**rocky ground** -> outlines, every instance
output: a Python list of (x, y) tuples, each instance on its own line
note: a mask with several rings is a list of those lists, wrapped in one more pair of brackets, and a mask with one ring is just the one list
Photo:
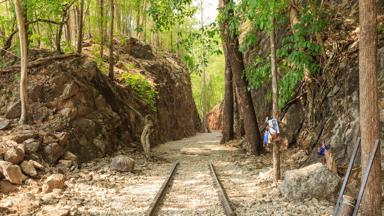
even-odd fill
[[(153, 151), (153, 161), (146, 164), (141, 152), (132, 147), (120, 150), (116, 155), (127, 155), (135, 160), (135, 167), (133, 172), (120, 172), (112, 170), (110, 165), (112, 158), (108, 157), (81, 164), (77, 167), (73, 167), (73, 171), (64, 172), (64, 175), (58, 174), (51, 176), (52, 173), (59, 172), (56, 168), (46, 168), (47, 172), (37, 178), (29, 178), (22, 186), (18, 186), (19, 191), (9, 194), (0, 194), (0, 211), (2, 215), (143, 215), (169, 172), (175, 161), (180, 162), (174, 181), (160, 207), (159, 215), (224, 215), (209, 173), (208, 161), (212, 160), (225, 189), (237, 215), (328, 215), (332, 213), (334, 203), (323, 199), (312, 198), (297, 200), (290, 200), (281, 195), (280, 188), (273, 185), (271, 175), (271, 153), (258, 157), (244, 155), (238, 142), (234, 142), (227, 145), (219, 145), (220, 133), (200, 134), (194, 137), (159, 145)], [(284, 164), (283, 171), (294, 168), (301, 159), (300, 153), (292, 155), (294, 150), (284, 151), (283, 158)], [(66, 181), (62, 188), (61, 181)]]

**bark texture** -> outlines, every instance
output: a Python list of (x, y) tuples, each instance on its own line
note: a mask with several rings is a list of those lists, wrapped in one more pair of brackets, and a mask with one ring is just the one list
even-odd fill
[[(376, 0), (359, 0), (359, 18), (360, 22), (359, 49), (359, 80), (360, 102), (360, 123), (362, 151), (362, 172), (365, 172), (368, 162), (369, 155), (372, 150), (375, 140), (379, 139), (379, 126), (378, 97), (377, 70), (377, 21)], [(382, 215), (381, 210), (381, 173), (380, 175), (381, 165), (380, 163), (381, 155), (379, 147), (372, 166), (372, 167), (361, 205), (361, 215), (368, 216), (378, 216)]]
[(111, 15), (110, 32), (110, 36), (109, 53), (109, 72), (108, 74), (110, 79), (114, 79), (114, 65), (113, 48), (113, 40), (114, 32), (113, 34), (114, 28), (114, 0), (110, 0), (110, 11)]
[[(272, 28), (270, 34), (271, 59), (271, 66), (272, 80), (273, 108), (273, 118), (278, 119), (279, 115), (278, 104), (278, 95), (277, 70), (276, 49), (275, 28), (275, 21), (273, 15), (271, 19), (272, 24)], [(280, 167), (280, 161), (279, 144), (279, 140), (275, 140), (273, 143), (273, 162), (274, 178), (275, 184), (281, 178)]]
[[(242, 53), (239, 50), (239, 40), (237, 35), (230, 34), (229, 23), (229, 19), (234, 16), (234, 11), (230, 11), (227, 15), (226, 20), (222, 24), (223, 37), (227, 48), (228, 57), (229, 59), (233, 74), (233, 78), (239, 91), (239, 102), (244, 121), (245, 136), (248, 144), (246, 148), (248, 152), (257, 155), (261, 154), (263, 150), (262, 142), (261, 137), (253, 104), (250, 92), (247, 89), (247, 85), (246, 81), (242, 78), (242, 74), (244, 71), (244, 65)], [(223, 0), (219, 3), (223, 6), (221, 7), (226, 7), (231, 0)]]
[(104, 0), (100, 0), (99, 5), (100, 3), (100, 20), (99, 27), (100, 33), (99, 31), (100, 35), (100, 57), (102, 58), (104, 54)]
[(26, 124), (28, 119), (28, 103), (27, 82), (28, 78), (27, 69), (27, 39), (26, 34), (25, 21), (23, 9), (20, 0), (15, 0), (15, 6), (17, 19), (18, 23), (19, 33), (20, 48), (21, 62), (21, 68), (20, 89), (21, 113), (20, 120), (21, 125), (22, 124)]
[(233, 89), (232, 76), (232, 72), (227, 55), (226, 47), (224, 46), (223, 48), (226, 60), (225, 71), (225, 89), (224, 98), (223, 119), (223, 129), (222, 134), (223, 134), (222, 138), (221, 143), (225, 143), (233, 139), (234, 135), (234, 100)]
[(84, 5), (84, 0), (81, 0), (80, 3), (80, 8), (78, 20), (79, 20), (78, 33), (77, 49), (77, 53), (81, 54), (82, 50), (83, 33), (83, 21)]

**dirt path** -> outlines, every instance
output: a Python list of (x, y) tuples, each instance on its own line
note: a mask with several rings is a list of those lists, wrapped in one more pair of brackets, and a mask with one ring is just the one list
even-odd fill
[(169, 172), (174, 162), (179, 160), (180, 164), (173, 183), (160, 207), (159, 215), (224, 215), (209, 173), (208, 161), (212, 160), (237, 215), (326, 215), (332, 213), (333, 203), (314, 199), (291, 202), (282, 197), (278, 189), (273, 186), (270, 173), (271, 161), (271, 155), (267, 154), (260, 157), (245, 156), (243, 152), (233, 144), (225, 146), (219, 144), (221, 133), (212, 133), (208, 134), (199, 134), (193, 137), (160, 145), (153, 149), (154, 161), (143, 167), (144, 159), (141, 153), (128, 148), (119, 153), (128, 155), (136, 160), (135, 173), (122, 173), (111, 171), (109, 167), (110, 158), (105, 158), (82, 164), (81, 168), (72, 173), (67, 174), (66, 188), (63, 192), (59, 190), (49, 194), (45, 194), (40, 191), (42, 181), (34, 181), (17, 193), (10, 196), (3, 197), (0, 201), (0, 205), (8, 204), (19, 213), (32, 213), (38, 215), (53, 211), (56, 216), (61, 211), (68, 212), (72, 215), (143, 215), (147, 209)]

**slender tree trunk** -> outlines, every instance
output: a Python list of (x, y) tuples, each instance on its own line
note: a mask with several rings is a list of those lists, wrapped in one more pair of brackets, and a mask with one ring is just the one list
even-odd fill
[(100, 24), (99, 28), (100, 38), (100, 57), (103, 58), (104, 52), (104, 39), (105, 41), (104, 34), (104, 0), (100, 0), (100, 21), (99, 26)]
[(84, 4), (84, 0), (81, 0), (80, 3), (80, 10), (78, 20), (79, 20), (78, 33), (77, 49), (77, 53), (81, 54), (82, 53), (82, 49), (83, 33), (83, 22)]
[(206, 88), (206, 79), (205, 60), (206, 55), (205, 52), (205, 48), (204, 33), (205, 35), (204, 28), (204, 15), (203, 0), (200, 0), (200, 4), (201, 24), (201, 30), (202, 54), (201, 58), (202, 76), (202, 120), (203, 132), (208, 132), (207, 115), (207, 102), (206, 97), (207, 99)]
[[(234, 10), (229, 10), (228, 18), (224, 22), (222, 27), (223, 31), (223, 34), (233, 74), (233, 78), (239, 91), (239, 100), (242, 114), (244, 118), (244, 124), (245, 134), (246, 140), (248, 144), (247, 149), (248, 152), (253, 154), (258, 155), (262, 153), (263, 149), (262, 141), (260, 132), (250, 92), (247, 89), (247, 85), (246, 81), (242, 78), (242, 74), (244, 71), (244, 65), (242, 53), (239, 50), (239, 44), (238, 35), (231, 35), (229, 31), (229, 17), (233, 17), (234, 13)], [(234, 0), (220, 0), (220, 4), (226, 7), (229, 2)]]
[(91, 4), (91, 0), (88, 0), (87, 4), (87, 8), (85, 13), (85, 17), (87, 17), (88, 23), (87, 22), (88, 26), (88, 39), (91, 39), (92, 38), (91, 19), (91, 13), (90, 8)]
[(28, 120), (28, 109), (29, 105), (28, 101), (27, 84), (28, 79), (27, 70), (27, 55), (28, 57), (27, 50), (27, 46), (26, 29), (24, 15), (22, 5), (20, 1), (21, 0), (15, 0), (15, 6), (17, 19), (18, 23), (19, 32), (21, 63), (21, 72), (20, 87), (20, 91), (21, 111), (20, 124), (26, 124)]
[(109, 53), (109, 74), (108, 74), (110, 79), (113, 80), (114, 78), (114, 61), (113, 50), (113, 46), (114, 28), (114, 0), (110, 0), (110, 9), (111, 17), (110, 32), (110, 36)]
[[(140, 2), (142, 1), (139, 1), (137, 7), (137, 12), (136, 25), (136, 29), (138, 30), (138, 29), (140, 26), (141, 9), (141, 5)], [(141, 31), (137, 31), (136, 31), (137, 33), (138, 34), (136, 36), (139, 41), (141, 38)]]
[(233, 91), (232, 74), (231, 65), (230, 67), (228, 56), (226, 49), (226, 46), (223, 46), (223, 49), (226, 62), (225, 65), (225, 90), (224, 97), (223, 118), (223, 127), (221, 143), (225, 143), (233, 139), (234, 135), (234, 98)]
[[(360, 122), (362, 149), (361, 161), (363, 174), (367, 168), (368, 160), (370, 153), (376, 140), (380, 139), (379, 122), (380, 118), (378, 110), (378, 94), (377, 71), (377, 9), (375, 0), (359, 0), (359, 17), (360, 23), (359, 46), (359, 80), (360, 102)], [(368, 216), (378, 216), (382, 215), (381, 206), (381, 158), (380, 147), (379, 147), (374, 160), (361, 205), (361, 215)]]
[[(277, 119), (278, 120), (279, 113), (278, 106), (278, 90), (277, 71), (276, 50), (275, 28), (275, 21), (274, 16), (272, 13), (271, 18), (272, 28), (270, 34), (271, 59), (272, 84), (273, 102), (273, 118)], [(280, 178), (280, 159), (279, 144), (279, 140), (277, 140), (273, 142), (273, 162), (274, 178), (276, 184)]]
[(144, 0), (143, 15), (143, 38), (144, 36), (143, 40), (146, 44), (147, 41), (147, 19), (146, 12), (147, 6), (147, 2), (148, 1)]
[(63, 28), (66, 23), (68, 22), (68, 11), (71, 6), (71, 5), (66, 6), (68, 7), (63, 8), (62, 17), (61, 23), (60, 23), (58, 27), (58, 31), (56, 37), (56, 42), (55, 40), (56, 48), (57, 52), (62, 53), (61, 46), (61, 41), (63, 32)]

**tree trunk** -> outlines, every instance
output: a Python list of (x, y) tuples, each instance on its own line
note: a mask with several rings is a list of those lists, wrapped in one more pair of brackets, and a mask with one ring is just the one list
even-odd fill
[[(272, 80), (273, 108), (273, 118), (278, 119), (279, 114), (278, 105), (278, 90), (277, 71), (276, 50), (275, 28), (275, 21), (274, 16), (272, 13), (271, 18), (272, 28), (270, 33), (270, 37), (271, 59), (271, 66)], [(273, 160), (274, 180), (276, 184), (280, 178), (280, 159), (279, 144), (279, 140), (277, 140), (273, 142)]]
[[(362, 164), (362, 173), (365, 173), (367, 166), (370, 153), (376, 140), (380, 139), (379, 122), (380, 118), (378, 110), (378, 95), (377, 72), (377, 17), (376, 0), (359, 0), (359, 17), (360, 23), (359, 46), (359, 80), (360, 102), (360, 121), (362, 152), (361, 158)], [(381, 210), (381, 158), (380, 147), (379, 147), (374, 160), (361, 205), (361, 215), (368, 216), (378, 216), (382, 215)]]
[[(206, 77), (205, 58), (205, 51), (204, 32), (204, 15), (203, 4), (203, 0), (200, 0), (200, 4), (201, 24), (202, 52), (201, 57), (202, 79), (202, 125), (203, 129), (202, 132), (208, 132), (207, 115), (207, 105), (206, 82)], [(171, 51), (172, 49), (172, 36), (171, 38)]]
[(21, 64), (20, 62), (21, 68), (20, 91), (21, 111), (20, 124), (26, 124), (28, 120), (28, 105), (27, 80), (27, 55), (28, 57), (27, 51), (27, 47), (26, 28), (23, 10), (20, 0), (15, 0), (15, 6), (17, 19), (18, 23), (19, 33), (20, 46)]
[(143, 9), (143, 25), (142, 23), (143, 29), (143, 40), (146, 44), (147, 40), (147, 19), (146, 12), (147, 6), (147, 2), (148, 1), (144, 0)]
[(100, 20), (99, 24), (100, 42), (100, 57), (103, 58), (104, 52), (104, 21), (104, 0), (100, 0)]
[[(244, 124), (243, 117), (241, 116), (241, 112), (239, 102), (239, 96), (238, 89), (233, 81), (232, 82), (233, 86), (233, 90), (234, 106), (233, 105), (234, 113), (234, 128), (235, 138), (239, 139), (245, 135)], [(232, 75), (232, 80), (233, 78), (233, 73)]]
[(113, 80), (114, 78), (114, 61), (113, 50), (113, 46), (114, 28), (114, 0), (110, 0), (110, 9), (111, 17), (110, 32), (110, 36), (109, 53), (109, 74), (108, 74), (110, 79)]
[[(227, 18), (224, 22), (222, 27), (225, 44), (227, 48), (228, 55), (233, 74), (233, 78), (239, 91), (239, 100), (242, 114), (244, 119), (244, 123), (245, 135), (248, 146), (247, 147), (247, 151), (255, 155), (258, 155), (262, 153), (263, 149), (262, 141), (260, 131), (258, 127), (257, 119), (252, 101), (251, 94), (247, 89), (247, 85), (246, 81), (242, 78), (242, 74), (244, 71), (244, 65), (242, 53), (239, 50), (239, 42), (238, 35), (231, 35), (229, 31), (229, 21)], [(229, 2), (234, 0), (220, 0), (222, 5), (226, 7)], [(234, 13), (234, 10), (229, 10), (227, 16), (228, 17), (233, 17)]]
[[(139, 1), (137, 7), (137, 11), (136, 26), (136, 30), (138, 30), (138, 29), (140, 26), (141, 9), (141, 1)], [(141, 32), (139, 31), (136, 31), (136, 36), (139, 41), (141, 38)]]
[(233, 139), (234, 135), (234, 100), (233, 89), (232, 76), (232, 72), (231, 67), (229, 63), (227, 51), (225, 46), (223, 46), (224, 55), (226, 60), (225, 67), (225, 89), (224, 98), (223, 119), (223, 127), (221, 143), (225, 143)]
[(83, 33), (83, 21), (84, 5), (84, 0), (81, 0), (80, 3), (80, 7), (78, 20), (79, 20), (78, 30), (77, 53), (80, 54), (82, 53), (82, 49)]

